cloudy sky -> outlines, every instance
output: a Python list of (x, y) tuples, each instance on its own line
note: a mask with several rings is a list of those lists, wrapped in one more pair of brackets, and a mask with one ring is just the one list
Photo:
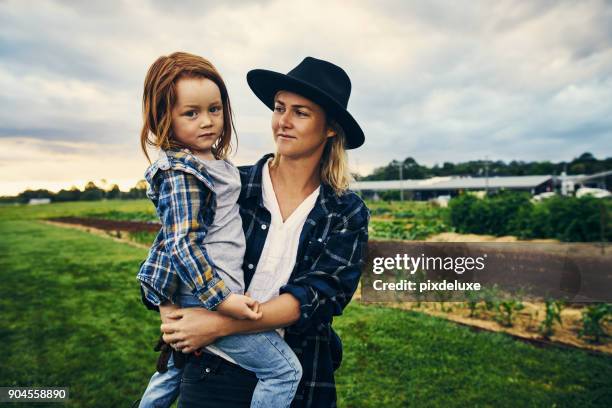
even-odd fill
[(272, 149), (269, 110), (251, 93), (244, 78), (248, 69), (263, 68), (287, 72), (308, 55), (332, 61), (347, 70), (354, 87), (348, 107), (366, 132), (366, 145), (349, 155), (353, 169), (365, 174), (389, 161), (410, 156), (427, 165), (476, 159), (569, 160), (588, 150), (598, 157), (612, 156), (612, 2), (600, 1), (307, 1), (203, 1), (2, 1), (0, 8), (0, 195), (15, 194), (27, 188), (82, 187), (87, 180), (116, 182), (125, 190), (141, 179), (147, 163), (139, 149), (142, 81), (150, 64), (160, 55), (182, 50), (205, 56), (217, 66), (227, 82), (236, 117), (240, 148), (232, 160), (238, 164), (250, 163)]

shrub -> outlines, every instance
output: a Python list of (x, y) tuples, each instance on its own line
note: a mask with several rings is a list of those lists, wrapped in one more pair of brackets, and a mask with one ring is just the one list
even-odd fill
[(515, 235), (521, 238), (552, 238), (568, 242), (579, 242), (612, 241), (612, 227), (608, 211), (612, 206), (612, 200), (600, 199), (588, 196), (579, 198), (573, 197), (553, 197), (540, 203), (532, 204), (527, 193), (503, 192), (494, 196), (479, 199), (471, 195), (463, 195), (450, 201), (450, 223), (458, 232), (467, 233), (500, 235)]

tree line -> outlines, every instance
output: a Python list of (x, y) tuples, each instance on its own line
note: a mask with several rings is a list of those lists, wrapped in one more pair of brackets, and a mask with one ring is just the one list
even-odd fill
[(372, 180), (399, 180), (399, 167), (402, 167), (402, 179), (423, 179), (444, 176), (461, 176), (484, 177), (488, 171), (489, 176), (559, 175), (564, 171), (569, 175), (586, 174), (594, 174), (612, 169), (612, 157), (600, 160), (595, 158), (592, 153), (586, 152), (569, 162), (562, 161), (557, 163), (546, 161), (535, 161), (531, 162), (519, 161), (511, 161), (507, 164), (503, 161), (489, 161), (481, 160), (464, 162), (455, 164), (446, 162), (429, 167), (419, 164), (414, 158), (408, 157), (402, 162), (395, 159), (385, 166), (376, 168), (371, 175), (356, 178), (363, 181)]
[(92, 181), (88, 182), (82, 190), (75, 187), (68, 189), (63, 189), (56, 193), (43, 189), (33, 190), (29, 189), (22, 192), (16, 196), (8, 197), (0, 197), (0, 203), (27, 203), (32, 199), (49, 199), (53, 202), (80, 201), (95, 201), (105, 199), (135, 199), (146, 198), (146, 194), (147, 184), (145, 180), (139, 180), (136, 185), (126, 192), (120, 190), (119, 186), (115, 184), (111, 185), (109, 189), (104, 189), (98, 186)]

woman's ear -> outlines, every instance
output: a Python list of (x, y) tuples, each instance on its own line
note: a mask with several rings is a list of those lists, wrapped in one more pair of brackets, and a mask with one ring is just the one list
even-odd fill
[(327, 129), (327, 138), (335, 137), (337, 134), (337, 133), (333, 128), (329, 127)]

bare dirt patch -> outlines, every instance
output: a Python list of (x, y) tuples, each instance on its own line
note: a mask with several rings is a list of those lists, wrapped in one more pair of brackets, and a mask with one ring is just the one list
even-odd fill
[(426, 239), (427, 242), (524, 242), (547, 243), (556, 243), (560, 241), (552, 239), (519, 240), (516, 236), (502, 236), (500, 237), (489, 235), (463, 234), (450, 232), (446, 232), (433, 235)]
[[(75, 229), (90, 233), (100, 237), (112, 239), (115, 241), (127, 244), (139, 248), (148, 249), (150, 246), (136, 242), (130, 238), (130, 232), (138, 232), (143, 230), (136, 230), (128, 231), (120, 229), (102, 228), (98, 228), (90, 225), (95, 223), (88, 223), (89, 225), (84, 225), (73, 222), (61, 222), (56, 219), (51, 220), (44, 220), (39, 222), (58, 227), (65, 228)], [(108, 228), (111, 224), (105, 224)]]
[(59, 217), (57, 218), (49, 219), (48, 221), (66, 224), (69, 224), (86, 227), (91, 227), (99, 230), (110, 231), (140, 232), (144, 231), (149, 232), (158, 232), (160, 228), (160, 223), (152, 223), (133, 221), (122, 221), (94, 218), (72, 217)]

